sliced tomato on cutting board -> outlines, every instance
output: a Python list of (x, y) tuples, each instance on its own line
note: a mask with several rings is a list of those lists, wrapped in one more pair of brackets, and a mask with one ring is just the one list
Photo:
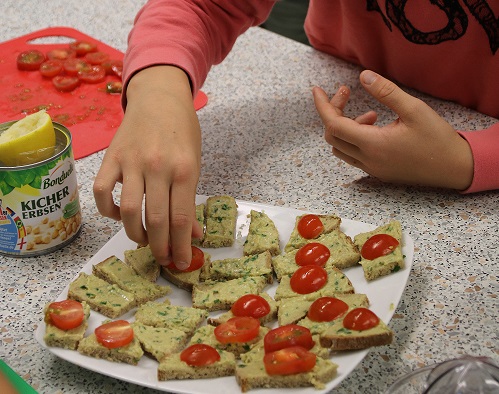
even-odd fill
[[(22, 71), (17, 68), (17, 58), (20, 53), (30, 50), (37, 50), (47, 55), (51, 51), (63, 48), (68, 49), (70, 42), (85, 42), (96, 46), (98, 51), (108, 54), (110, 59), (123, 60), (122, 52), (75, 29), (67, 27), (50, 27), (7, 41), (0, 43), (0, 123), (22, 119), (25, 115), (46, 109), (54, 121), (64, 124), (71, 131), (75, 160), (84, 157), (108, 147), (123, 117), (120, 95), (106, 93), (107, 82), (120, 80), (116, 73), (106, 76), (103, 82), (92, 84), (81, 83), (78, 87), (69, 92), (57, 91), (50, 78), (44, 78), (38, 71)], [(202, 91), (193, 99), (196, 111), (207, 104), (207, 97)], [(49, 37), (68, 38), (66, 43), (39, 43)]]

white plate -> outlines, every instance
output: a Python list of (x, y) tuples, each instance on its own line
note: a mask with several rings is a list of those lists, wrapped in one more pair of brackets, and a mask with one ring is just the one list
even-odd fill
[[(125, 381), (159, 390), (177, 393), (202, 394), (233, 394), (241, 391), (234, 377), (227, 377), (205, 380), (183, 380), (158, 382), (157, 377), (157, 361), (144, 355), (137, 366), (112, 362), (85, 356), (75, 351), (46, 346), (43, 339), (46, 324), (42, 321), (35, 333), (36, 340), (51, 352), (61, 358), (87, 369)], [(413, 261), (414, 243), (407, 233), (403, 232), (403, 253), (405, 257), (405, 268), (393, 274), (368, 283), (364, 278), (362, 268), (358, 266), (343, 270), (353, 284), (356, 292), (366, 294), (371, 302), (370, 308), (385, 322), (389, 322), (398, 304), (407, 282)], [(242, 248), (247, 234), (249, 223), (248, 215), (252, 209), (265, 212), (274, 222), (279, 231), (281, 246), (284, 247), (294, 226), (296, 216), (304, 214), (304, 211), (242, 201), (238, 201), (238, 220), (235, 246), (229, 248), (207, 249), (213, 260), (224, 258), (242, 256)], [(315, 394), (328, 392), (346, 378), (365, 356), (369, 350), (338, 352), (331, 356), (331, 360), (339, 365), (337, 376), (322, 390), (316, 390), (312, 387), (308, 388), (285, 389), (288, 393)], [(88, 262), (81, 271), (91, 274), (92, 266), (113, 255), (123, 259), (125, 250), (135, 248), (136, 244), (128, 239), (123, 228), (100, 250)], [(341, 230), (353, 238), (356, 234), (372, 230), (382, 223), (374, 225), (346, 219), (342, 219)], [(191, 306), (190, 293), (171, 285), (173, 291), (168, 297), (173, 305)], [(92, 310), (87, 334), (93, 331), (106, 317)], [(253, 393), (281, 394), (284, 389), (259, 389), (250, 391)], [(275, 283), (266, 289), (270, 295), (274, 295), (277, 284)], [(134, 309), (121, 317), (133, 321)], [(57, 300), (66, 299), (68, 287), (66, 287)], [(197, 204), (206, 201), (206, 196), (197, 196)], [(157, 282), (163, 285), (168, 283), (161, 277)]]

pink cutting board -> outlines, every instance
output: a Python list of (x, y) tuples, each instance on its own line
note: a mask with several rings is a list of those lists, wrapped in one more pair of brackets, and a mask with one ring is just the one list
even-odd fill
[[(0, 43), (0, 123), (21, 119), (27, 114), (36, 112), (42, 108), (46, 108), (53, 120), (63, 124), (70, 130), (73, 140), (73, 151), (76, 160), (108, 147), (123, 117), (120, 96), (107, 94), (105, 88), (107, 82), (120, 79), (114, 76), (107, 76), (105, 82), (98, 84), (82, 84), (71, 92), (59, 92), (54, 88), (50, 79), (43, 78), (38, 71), (21, 71), (17, 69), (16, 62), (17, 55), (25, 50), (36, 49), (44, 53), (57, 48), (66, 48), (71, 40), (86, 41), (97, 44), (98, 50), (109, 54), (111, 59), (123, 60), (123, 53), (77, 30), (67, 27), (50, 27), (7, 41)], [(194, 102), (196, 111), (207, 104), (207, 96), (200, 91)], [(59, 38), (55, 44), (51, 37), (64, 37), (64, 44)], [(32, 41), (43, 38), (43, 43)]]

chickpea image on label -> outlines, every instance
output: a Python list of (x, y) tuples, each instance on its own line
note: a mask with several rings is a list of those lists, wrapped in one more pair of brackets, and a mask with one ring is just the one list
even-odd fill
[(43, 217), (40, 221), (38, 225), (30, 225), (26, 226), (27, 239), (26, 250), (31, 250), (29, 251), (47, 249), (52, 244), (56, 245), (57, 244), (64, 241), (77, 232), (81, 224), (81, 212), (78, 211), (75, 215), (67, 219), (62, 216), (58, 219), (52, 220), (48, 217)]

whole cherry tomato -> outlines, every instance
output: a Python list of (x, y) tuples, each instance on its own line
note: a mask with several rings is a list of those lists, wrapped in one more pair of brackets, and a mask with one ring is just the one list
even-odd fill
[(244, 343), (250, 341), (258, 336), (260, 328), (260, 320), (250, 317), (234, 317), (216, 327), (214, 331), (214, 334), (217, 340), (221, 343)]
[(295, 256), (295, 263), (301, 266), (309, 265), (313, 265), (324, 266), (328, 260), (330, 256), (330, 251), (328, 247), (323, 244), (315, 242), (312, 242), (305, 245), (298, 250)]
[(288, 375), (301, 373), (309, 371), (313, 369), (316, 363), (316, 355), (304, 348), (299, 346), (284, 348), (264, 355), (264, 364), (266, 372), (270, 375)]
[(96, 328), (94, 332), (96, 336), (97, 341), (101, 344), (107, 348), (111, 349), (125, 346), (129, 344), (134, 338), (134, 334), (133, 329), (129, 322), (125, 320), (116, 320), (102, 325)]
[(69, 330), (77, 327), (81, 325), (84, 319), (84, 311), (81, 303), (77, 301), (68, 299), (63, 301), (55, 302), (51, 303), (48, 307), (46, 314), (51, 324), (62, 330)]
[(314, 301), (309, 308), (307, 316), (310, 320), (318, 322), (328, 322), (336, 319), (346, 313), (349, 307), (345, 302), (334, 297), (321, 297)]
[(241, 297), (232, 305), (231, 309), (232, 313), (236, 316), (249, 316), (257, 319), (265, 316), (269, 313), (271, 309), (269, 303), (262, 297), (258, 295), (254, 294), (248, 294)]
[(266, 353), (273, 352), (288, 347), (299, 346), (308, 350), (312, 348), (315, 344), (312, 338), (311, 332), (308, 328), (295, 324), (290, 324), (281, 326), (271, 330), (264, 336), (264, 348)]
[(201, 268), (204, 264), (205, 259), (204, 258), (204, 254), (202, 250), (194, 246), (191, 246), (192, 254), (192, 258), (190, 266), (186, 269), (184, 270), (180, 270), (176, 267), (174, 263), (172, 262), (168, 265), (167, 266), (168, 269), (173, 272), (190, 272), (195, 271)]
[(359, 331), (363, 331), (374, 327), (379, 324), (379, 319), (377, 315), (369, 309), (365, 308), (356, 308), (352, 310), (344, 317), (343, 322), (344, 327), (352, 330)]
[(322, 288), (327, 282), (327, 273), (325, 269), (319, 266), (315, 265), (307, 265), (299, 268), (291, 277), (290, 282), (291, 289), (295, 292), (299, 294), (308, 294), (316, 291)]
[(312, 239), (317, 237), (324, 231), (324, 226), (319, 216), (312, 214), (308, 214), (301, 217), (298, 223), (297, 228), (298, 231), (301, 236), (307, 239)]
[(203, 366), (210, 365), (220, 360), (220, 355), (216, 349), (211, 346), (204, 344), (193, 344), (182, 351), (180, 355), (180, 359), (187, 364), (191, 366)]
[(386, 234), (376, 234), (369, 238), (364, 244), (361, 249), (361, 254), (363, 258), (370, 260), (376, 259), (376, 258), (387, 255), (393, 252), (395, 248), (399, 245), (399, 241), (390, 235)]

